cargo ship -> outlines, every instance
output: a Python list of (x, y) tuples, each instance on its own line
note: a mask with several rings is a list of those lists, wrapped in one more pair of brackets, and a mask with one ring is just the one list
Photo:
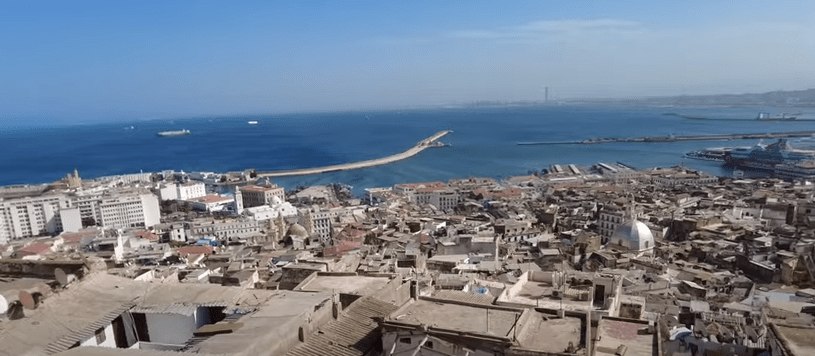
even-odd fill
[(183, 136), (184, 136), (192, 134), (189, 130), (185, 129), (182, 130), (170, 131), (166, 131), (158, 132), (157, 135), (161, 137)]

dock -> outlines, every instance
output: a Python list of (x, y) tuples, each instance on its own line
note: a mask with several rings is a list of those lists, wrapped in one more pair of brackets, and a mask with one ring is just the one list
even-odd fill
[(420, 141), (408, 150), (390, 156), (369, 160), (343, 164), (301, 169), (260, 172), (256, 173), (258, 178), (309, 175), (371, 167), (388, 164), (394, 162), (409, 158), (419, 153), (428, 148), (441, 147), (436, 143), (440, 139), (453, 131), (445, 130), (436, 133), (433, 135)]
[(662, 136), (653, 136), (622, 138), (609, 138), (587, 139), (576, 141), (527, 142), (518, 142), (517, 145), (552, 145), (575, 144), (593, 144), (616, 143), (656, 143), (669, 142), (692, 141), (703, 141), (708, 140), (713, 141), (747, 139), (766, 139), (789, 138), (814, 137), (815, 131), (797, 131), (793, 132), (757, 133), (729, 134), (710, 135)]

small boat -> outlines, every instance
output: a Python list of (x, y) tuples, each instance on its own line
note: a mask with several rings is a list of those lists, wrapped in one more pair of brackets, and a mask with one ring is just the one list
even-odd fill
[(248, 121), (247, 123), (251, 125), (254, 125), (258, 123), (258, 121)]
[(184, 130), (170, 131), (166, 131), (158, 132), (157, 135), (161, 137), (165, 137), (180, 136), (190, 135), (190, 131), (186, 129), (182, 129)]

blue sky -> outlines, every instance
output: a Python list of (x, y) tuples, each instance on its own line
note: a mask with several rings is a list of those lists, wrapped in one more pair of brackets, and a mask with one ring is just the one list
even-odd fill
[(560, 98), (734, 93), (805, 89), (815, 86), (815, 1), (504, 1), (351, 1), (301, 2), (197, 1), (150, 2), (8, 1), (0, 3), (0, 121), (83, 122), (161, 118), (412, 107), (486, 100), (541, 100), (545, 86), (550, 86), (550, 96)]

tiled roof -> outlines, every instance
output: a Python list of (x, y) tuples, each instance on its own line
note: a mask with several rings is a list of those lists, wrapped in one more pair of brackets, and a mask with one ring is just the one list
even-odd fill
[(307, 336), (306, 342), (288, 351), (287, 356), (324, 356), (328, 355), (349, 356), (360, 356), (369, 353), (380, 341), (381, 336), (378, 331), (379, 325), (373, 318), (384, 318), (396, 310), (398, 306), (369, 297), (363, 297), (351, 304), (341, 315), (338, 320), (334, 320), (319, 328), (317, 332)]
[(33, 255), (45, 253), (50, 251), (51, 246), (45, 243), (40, 242), (36, 242), (19, 250), (18, 249), (18, 253), (24, 255)]

